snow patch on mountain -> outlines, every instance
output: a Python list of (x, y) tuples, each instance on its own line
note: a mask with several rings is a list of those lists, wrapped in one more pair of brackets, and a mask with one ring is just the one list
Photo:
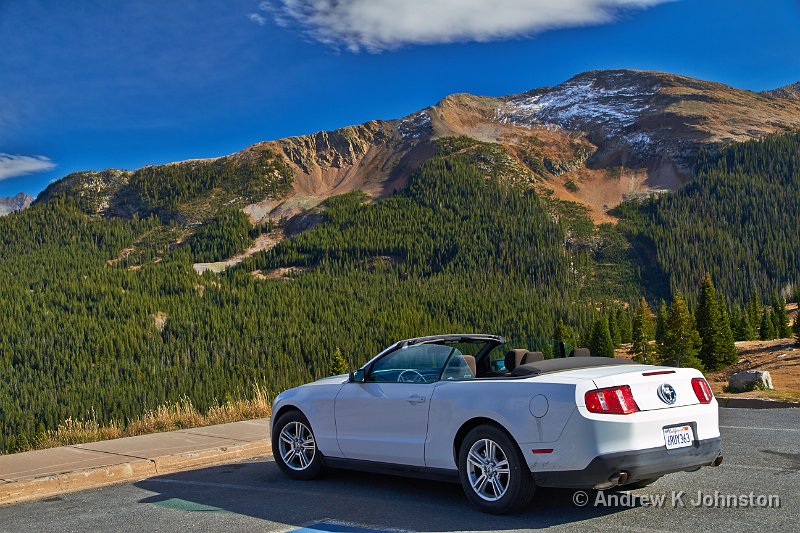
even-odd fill
[[(588, 124), (602, 125), (608, 133), (618, 133), (634, 124), (644, 111), (649, 109), (648, 100), (658, 92), (658, 86), (622, 85), (600, 84), (595, 78), (571, 80), (547, 92), (535, 94), (528, 93), (512, 96), (499, 105), (497, 112), (497, 120), (503, 123), (508, 123), (520, 126), (532, 126), (536, 124), (552, 124), (567, 129), (577, 129)], [(643, 137), (639, 137), (638, 142), (647, 142)]]
[(652, 138), (646, 133), (642, 132), (638, 132), (625, 136), (624, 138), (629, 145), (647, 146), (652, 144), (653, 142)]
[(427, 109), (408, 116), (400, 120), (397, 126), (398, 131), (404, 139), (418, 139), (432, 135), (431, 119)]

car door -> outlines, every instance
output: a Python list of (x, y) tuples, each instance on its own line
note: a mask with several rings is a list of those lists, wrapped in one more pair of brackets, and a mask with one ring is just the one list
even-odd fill
[(389, 353), (376, 361), (366, 372), (364, 382), (351, 382), (344, 385), (335, 399), (335, 415), (338, 445), (345, 458), (352, 459), (417, 466), (424, 466), (424, 455), (430, 402), (445, 363), (453, 349), (449, 346), (433, 344), (423, 344), (404, 347)]

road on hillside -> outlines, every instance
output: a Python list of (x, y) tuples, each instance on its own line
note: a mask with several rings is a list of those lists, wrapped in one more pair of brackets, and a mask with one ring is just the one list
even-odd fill
[[(295, 483), (283, 477), (273, 462), (266, 458), (159, 477), (135, 483), (81, 492), (40, 501), (0, 507), (0, 532), (171, 531), (393, 531), (517, 531), (548, 527), (558, 531), (617, 530), (680, 532), (767, 532), (796, 531), (800, 518), (800, 409), (758, 410), (722, 409), (720, 420), (725, 461), (721, 467), (667, 476), (648, 488), (630, 492), (637, 497), (626, 501), (625, 492), (585, 493), (589, 501), (584, 507), (574, 504), (575, 491), (541, 489), (527, 513), (499, 517), (482, 514), (469, 507), (458, 485), (342, 471), (329, 473), (323, 480)], [(721, 507), (715, 491), (722, 495), (743, 495), (747, 503), (759, 504), (758, 496), (778, 496), (780, 507)], [(619, 501), (603, 506), (597, 495), (619, 497)], [(703, 506), (693, 506), (699, 490), (706, 499)], [(642, 506), (645, 498), (656, 504), (664, 497), (662, 506)]]

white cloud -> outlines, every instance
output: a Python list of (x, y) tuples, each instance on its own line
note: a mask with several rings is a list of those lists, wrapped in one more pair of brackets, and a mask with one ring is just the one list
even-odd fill
[(274, 0), (273, 5), (262, 1), (258, 7), (265, 12), (271, 12), (279, 25), (298, 24), (314, 39), (333, 46), (342, 46), (352, 51), (366, 50), (376, 52), (408, 44), (429, 44), (474, 41), (488, 41), (530, 35), (549, 29), (605, 23), (611, 21), (620, 9), (648, 7), (671, 0)]
[(56, 167), (55, 163), (45, 156), (31, 156), (0, 153), (0, 181), (7, 179), (50, 170)]
[(264, 16), (258, 13), (249, 13), (248, 15), (247, 13), (247, 18), (252, 21), (261, 26), (263, 26), (266, 24), (267, 20)]

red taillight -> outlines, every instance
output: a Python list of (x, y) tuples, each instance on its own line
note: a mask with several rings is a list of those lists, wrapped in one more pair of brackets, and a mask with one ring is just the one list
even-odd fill
[(646, 376), (652, 376), (659, 375), (672, 374), (676, 372), (673, 370), (667, 370), (665, 371), (658, 371), (646, 372), (641, 375)]
[(629, 386), (624, 385), (615, 387), (608, 388), (589, 391), (585, 394), (585, 404), (587, 409), (592, 413), (611, 414), (628, 414), (640, 411), (633, 397)]
[(706, 404), (710, 403), (713, 398), (713, 394), (711, 389), (707, 381), (703, 378), (693, 378), (691, 383), (694, 391), (698, 399), (702, 404)]

